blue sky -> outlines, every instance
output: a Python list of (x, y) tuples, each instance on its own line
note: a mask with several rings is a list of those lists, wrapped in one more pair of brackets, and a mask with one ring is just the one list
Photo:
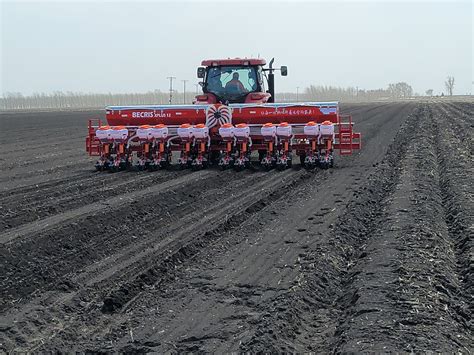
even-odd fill
[(455, 94), (472, 93), (473, 51), (472, 44), (473, 10), (471, 1), (428, 2), (344, 1), (329, 2), (207, 1), (139, 2), (133, 1), (80, 1), (30, 2), (1, 0), (1, 91), (25, 93), (63, 91), (98, 92), (141, 92), (158, 89), (165, 91), (168, 86), (167, 76), (176, 76), (178, 81), (186, 79), (190, 88), (198, 81), (195, 74), (201, 60), (215, 57), (258, 56), (268, 59), (275, 56), (277, 64), (289, 66), (289, 76), (277, 79), (277, 91), (292, 91), (311, 85), (357, 86), (366, 89), (386, 88), (390, 82), (407, 81), (419, 94), (433, 88), (436, 94), (445, 91), (444, 82), (448, 74), (455, 77)]

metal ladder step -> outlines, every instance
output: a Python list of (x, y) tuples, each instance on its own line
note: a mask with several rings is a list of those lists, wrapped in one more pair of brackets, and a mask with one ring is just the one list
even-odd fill
[(340, 155), (351, 155), (353, 152), (352, 143), (353, 145), (353, 133), (352, 116), (345, 116), (341, 115), (339, 118), (339, 130), (338, 134), (339, 142), (339, 151)]

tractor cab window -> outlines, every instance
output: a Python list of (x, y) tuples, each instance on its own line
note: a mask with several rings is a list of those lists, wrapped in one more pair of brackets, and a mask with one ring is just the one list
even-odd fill
[(208, 71), (206, 81), (206, 91), (213, 93), (220, 98), (228, 100), (237, 100), (251, 92), (259, 91), (261, 81), (261, 75), (256, 67), (247, 67), (230, 66), (226, 67), (211, 67)]

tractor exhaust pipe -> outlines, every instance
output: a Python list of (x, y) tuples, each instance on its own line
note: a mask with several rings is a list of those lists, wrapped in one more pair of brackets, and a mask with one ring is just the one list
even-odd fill
[(282, 76), (287, 76), (287, 68), (286, 66), (282, 66), (279, 68), (273, 68), (274, 59), (273, 57), (269, 63), (269, 68), (263, 70), (269, 72), (268, 77), (268, 87), (269, 87), (267, 92), (271, 94), (271, 96), (268, 102), (271, 103), (275, 102), (275, 94), (274, 75), (274, 71), (276, 70), (280, 70)]
[(269, 63), (269, 66), (268, 83), (269, 88), (268, 92), (272, 95), (271, 96), (268, 101), (268, 102), (272, 103), (275, 102), (275, 95), (274, 76), (274, 71), (273, 67), (274, 59), (273, 57)]

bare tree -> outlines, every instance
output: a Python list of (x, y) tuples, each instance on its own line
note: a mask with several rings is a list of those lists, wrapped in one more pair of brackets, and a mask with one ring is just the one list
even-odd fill
[(454, 77), (450, 76), (448, 76), (446, 82), (445, 80), (445, 85), (446, 89), (450, 96), (454, 95), (453, 94), (453, 90), (455, 82), (455, 81)]
[(429, 89), (425, 91), (426, 95), (431, 97), (433, 94), (433, 89)]

